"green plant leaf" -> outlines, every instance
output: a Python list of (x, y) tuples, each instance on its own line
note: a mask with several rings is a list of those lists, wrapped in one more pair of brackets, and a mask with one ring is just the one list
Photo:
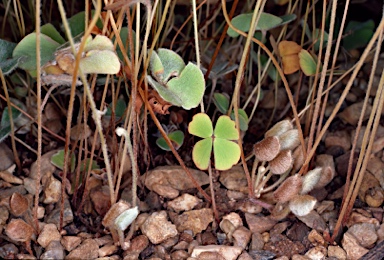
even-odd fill
[[(248, 120), (249, 122), (248, 116), (244, 110), (243, 109), (239, 109), (238, 111), (239, 115), (239, 119), (240, 129), (243, 131), (247, 131), (248, 129)], [(231, 118), (234, 122), (235, 121), (235, 117), (234, 112), (233, 110), (231, 114)]]
[(316, 74), (316, 70), (317, 62), (315, 59), (307, 50), (303, 49), (299, 52), (298, 57), (299, 55), (299, 60), (300, 66), (303, 72), (306, 76), (312, 76)]
[(296, 14), (288, 14), (286, 15), (281, 16), (279, 17), (283, 20), (282, 21), (278, 26), (284, 25), (293, 21), (296, 20), (297, 17)]
[(167, 83), (170, 78), (172, 77), (179, 76), (182, 71), (185, 67), (185, 64), (182, 58), (176, 53), (168, 49), (161, 48), (157, 50), (157, 54), (160, 60), (163, 67), (164, 68), (163, 73), (160, 74), (158, 80), (163, 83)]
[(97, 74), (117, 74), (120, 69), (120, 63), (118, 58), (115, 52), (107, 50), (92, 50), (87, 52), (85, 57), (80, 60), (80, 67), (83, 73), (88, 74), (96, 73)]
[(215, 139), (220, 138), (230, 140), (235, 140), (239, 139), (239, 133), (235, 126), (235, 122), (225, 115), (223, 115), (218, 118), (214, 131), (214, 133)]
[(350, 21), (347, 26), (345, 30), (345, 31), (348, 35), (351, 31), (353, 33), (347, 36), (343, 39), (343, 47), (348, 50), (364, 47), (369, 41), (372, 38), (373, 34), (374, 27), (375, 25), (373, 20), (369, 20), (365, 22)]
[[(119, 98), (116, 103), (115, 110), (115, 116), (117, 120), (124, 116), (124, 113), (126, 109), (126, 103), (124, 99), (123, 98)], [(113, 106), (113, 102), (111, 102), (107, 108), (107, 113), (106, 111), (105, 116), (111, 116), (112, 114), (112, 112), (111, 107)]]
[[(321, 30), (319, 29), (315, 29), (315, 36), (314, 40), (317, 40), (314, 46), (316, 52), (317, 51), (318, 51), (320, 47)], [(328, 38), (329, 36), (327, 32), (324, 32), (323, 45), (322, 47), (325, 48), (328, 41)]]
[[(60, 169), (63, 170), (64, 162), (64, 149), (60, 150), (51, 157), (51, 163)], [(70, 160), (71, 168), (71, 172), (73, 172), (75, 170), (76, 160), (75, 156), (72, 152), (71, 155)]]
[(194, 115), (191, 122), (189, 123), (188, 128), (188, 132), (193, 135), (203, 138), (207, 138), (212, 136), (213, 132), (213, 128), (211, 120), (207, 114), (203, 113), (199, 113), (199, 114)]
[[(83, 11), (76, 14), (67, 20), (70, 28), (71, 33), (73, 37), (77, 36), (85, 31), (85, 12)], [(96, 25), (98, 28), (102, 28), (103, 26), (101, 19), (98, 19)], [(95, 12), (93, 9), (91, 12), (92, 16), (93, 16)], [(64, 32), (64, 29), (62, 25), (62, 29)], [(92, 19), (92, 17), (89, 17), (89, 19)]]
[[(80, 171), (83, 172), (88, 172), (89, 166), (89, 164), (90, 158), (86, 158), (85, 160), (81, 161), (80, 166)], [(92, 159), (91, 170), (100, 169), (100, 167), (96, 161)], [(84, 165), (85, 163), (85, 167)], [(81, 180), (80, 181), (81, 183)]]
[(218, 170), (222, 170), (222, 171), (230, 169), (231, 167), (239, 161), (240, 157), (240, 148), (238, 144), (234, 142), (224, 139), (219, 138), (215, 138), (213, 143), (213, 147), (215, 162), (215, 168)]
[(213, 97), (213, 101), (217, 108), (222, 114), (226, 114), (229, 107), (229, 98), (223, 94), (219, 93), (214, 93)]
[[(31, 33), (23, 38), (17, 45), (13, 51), (13, 58), (17, 58), (24, 57), (19, 62), (19, 67), (29, 72), (32, 76), (36, 76), (36, 40), (37, 38), (36, 33)], [(53, 40), (49, 37), (41, 33), (40, 39), (41, 43), (41, 66), (54, 58), (54, 53), (60, 44)]]
[(96, 35), (95, 38), (92, 39), (90, 36), (88, 41), (88, 38), (84, 47), (84, 52), (88, 52), (94, 50), (108, 50), (113, 52), (114, 50), (114, 46), (112, 42), (108, 37), (101, 35)]
[[(256, 30), (262, 30), (266, 31), (280, 25), (284, 21), (281, 18), (268, 13), (267, 13), (262, 12), (260, 16), (258, 23), (256, 27)], [(248, 13), (246, 14), (241, 14), (233, 18), (231, 22), (235, 27), (241, 31), (245, 32), (249, 31), (253, 13)], [(232, 29), (230, 27), (227, 32), (227, 34), (231, 37), (236, 37), (240, 35)]]
[(48, 23), (41, 26), (41, 33), (46, 35), (52, 39), (60, 44), (64, 44), (66, 42), (65, 40), (51, 23)]
[[(184, 134), (182, 131), (178, 130), (168, 134), (168, 138), (175, 144), (175, 149), (178, 150), (181, 146), (183, 144), (184, 138)], [(162, 149), (168, 151), (172, 150), (170, 148), (163, 137), (161, 137), (156, 140), (156, 144)]]
[(20, 57), (16, 58), (12, 58), (12, 53), (15, 47), (16, 47), (16, 43), (15, 43), (0, 39), (0, 67), (4, 75), (8, 75), (9, 74), (16, 68), (17, 68), (18, 64), (22, 58)]
[(0, 62), (3, 62), (12, 57), (12, 53), (17, 44), (12, 42), (7, 41), (2, 39), (0, 39)]
[(203, 139), (197, 142), (194, 147), (192, 153), (192, 158), (197, 167), (201, 170), (206, 170), (209, 166), (212, 149), (212, 139), (211, 137)]
[(203, 96), (205, 89), (205, 82), (204, 77), (200, 69), (194, 64), (190, 62), (185, 66), (185, 65), (181, 57), (173, 51), (165, 49), (159, 49), (159, 52), (153, 52), (151, 56), (149, 68), (150, 73), (147, 77), (149, 83), (159, 94), (164, 100), (176, 106), (180, 106), (187, 110), (197, 107)]
[[(129, 45), (130, 47), (129, 40), (129, 31), (127, 27), (123, 27), (120, 31), (120, 37), (125, 47), (125, 49), (127, 52), (128, 58), (131, 58), (130, 54), (131, 56)], [(116, 47), (116, 52), (120, 60), (123, 61), (124, 59), (122, 52), (122, 51), (119, 44), (117, 44)], [(135, 31), (132, 31), (132, 36), (134, 47), (135, 45)], [(116, 37), (115, 36), (112, 38), (112, 42), (114, 42), (116, 41)]]
[[(8, 106), (6, 106), (3, 111), (0, 124), (0, 144), (11, 132), (10, 119), (9, 115)], [(13, 107), (11, 107), (12, 114), (12, 118), (15, 125), (17, 121), (20, 116), (21, 116), (21, 112), (15, 108)]]

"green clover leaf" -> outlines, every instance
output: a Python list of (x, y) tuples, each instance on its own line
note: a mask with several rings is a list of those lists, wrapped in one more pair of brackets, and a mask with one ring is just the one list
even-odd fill
[(230, 117), (224, 115), (219, 117), (214, 130), (213, 128), (211, 120), (207, 114), (203, 113), (200, 113), (194, 116), (188, 127), (189, 133), (204, 139), (199, 141), (198, 141), (193, 148), (192, 155), (193, 160), (197, 167), (202, 170), (206, 170), (209, 166), (212, 149), (213, 148), (215, 167), (218, 170), (227, 170), (237, 163), (240, 158), (240, 148), (237, 143), (232, 141), (239, 139), (239, 133), (235, 126), (235, 122), (230, 119)]
[(188, 110), (197, 107), (203, 96), (205, 89), (205, 82), (204, 77), (200, 69), (194, 64), (190, 62), (186, 65), (180, 56), (171, 50), (163, 49), (159, 49), (157, 52), (153, 51), (151, 56), (149, 68), (150, 75), (147, 76), (148, 82), (159, 94), (164, 100), (176, 106), (182, 107)]

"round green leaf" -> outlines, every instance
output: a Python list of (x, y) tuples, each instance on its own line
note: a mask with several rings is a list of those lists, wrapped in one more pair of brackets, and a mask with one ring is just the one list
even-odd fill
[[(27, 71), (33, 75), (37, 74), (36, 73), (36, 40), (37, 38), (36, 33), (31, 33), (23, 38), (18, 44), (13, 51), (13, 58), (24, 57), (19, 63), (19, 67)], [(60, 44), (56, 42), (49, 37), (41, 33), (40, 39), (41, 47), (41, 66), (49, 61), (54, 59), (54, 53)]]
[[(181, 146), (183, 144), (184, 138), (184, 134), (182, 131), (178, 130), (168, 134), (168, 138), (171, 140), (174, 145), (176, 150), (178, 150)], [(162, 149), (168, 151), (172, 150), (170, 148), (163, 137), (161, 137), (156, 140), (156, 144)]]
[(215, 168), (218, 170), (227, 170), (231, 168), (231, 167), (239, 161), (240, 157), (240, 148), (238, 144), (234, 142), (227, 140), (219, 138), (215, 138), (213, 143), (213, 147), (215, 163)]
[(196, 166), (201, 170), (206, 170), (209, 166), (212, 149), (212, 138), (210, 137), (205, 139), (204, 139), (197, 142), (194, 147), (192, 153), (192, 158)]
[[(256, 27), (256, 30), (264, 30), (266, 31), (275, 27), (281, 24), (284, 21), (281, 18), (268, 13), (267, 13), (262, 12), (260, 16), (258, 23)], [(250, 26), (252, 19), (253, 13), (248, 13), (246, 14), (241, 14), (233, 18), (231, 22), (234, 26), (235, 27), (241, 31), (245, 32), (249, 32)], [(231, 37), (236, 37), (240, 35), (231, 28), (229, 28), (227, 32), (227, 34)]]
[[(248, 117), (246, 113), (243, 109), (239, 109), (238, 111), (239, 115), (239, 119), (240, 129), (243, 131), (247, 131), (248, 129)], [(234, 122), (235, 120), (235, 115), (233, 110), (231, 114), (231, 118)]]
[(48, 23), (41, 26), (41, 33), (46, 35), (55, 41), (61, 44), (63, 44), (66, 42), (65, 40), (51, 23)]
[(183, 60), (178, 54), (173, 51), (168, 49), (161, 48), (157, 50), (157, 53), (159, 57), (164, 68), (164, 72), (161, 76), (161, 80), (164, 84), (165, 83), (173, 76), (178, 76), (184, 68), (185, 64)]
[(229, 98), (223, 94), (219, 93), (214, 93), (213, 97), (213, 101), (217, 108), (222, 114), (226, 114), (229, 107)]
[(103, 35), (95, 35), (97, 36), (93, 39), (87, 41), (84, 47), (84, 52), (87, 52), (93, 50), (105, 50), (114, 51), (114, 47), (112, 41), (107, 37)]
[(88, 74), (96, 73), (99, 74), (117, 74), (120, 69), (120, 63), (118, 58), (115, 52), (108, 50), (92, 50), (87, 52), (85, 57), (80, 60), (80, 67), (83, 73)]
[(225, 115), (223, 115), (218, 118), (215, 128), (214, 133), (215, 138), (220, 138), (230, 140), (236, 140), (240, 137), (238, 131), (235, 126), (235, 122), (230, 119), (231, 118)]
[(191, 122), (189, 123), (188, 128), (188, 132), (193, 135), (203, 138), (207, 138), (212, 136), (213, 132), (213, 128), (211, 120), (207, 114), (203, 113), (199, 113), (199, 114), (194, 115)]
[(153, 51), (150, 58), (150, 62), (149, 66), (150, 74), (151, 74), (158, 80), (162, 83), (166, 83), (161, 81), (162, 77), (162, 76), (164, 73), (164, 67), (161, 61), (159, 56), (158, 56), (157, 52)]
[[(184, 68), (179, 77), (172, 78), (167, 84), (168, 90), (178, 97), (182, 102), (182, 107), (187, 110), (194, 108), (198, 106), (203, 96), (205, 89), (205, 82), (204, 77), (200, 69), (194, 64), (189, 62), (187, 66)], [(165, 100), (171, 103), (171, 100)]]
[(299, 52), (298, 57), (299, 55), (299, 60), (300, 66), (303, 72), (306, 76), (312, 76), (316, 74), (316, 70), (317, 62), (315, 59), (307, 50), (303, 49)]

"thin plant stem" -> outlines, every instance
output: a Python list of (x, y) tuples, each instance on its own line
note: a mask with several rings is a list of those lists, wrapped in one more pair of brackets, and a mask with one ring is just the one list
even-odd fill
[[(36, 3), (36, 15), (35, 28), (37, 37), (36, 38), (36, 67), (37, 79), (36, 77), (37, 85), (37, 112), (36, 110), (37, 116), (37, 142), (38, 146), (37, 151), (37, 174), (35, 182), (35, 186), (36, 190), (34, 204), (33, 217), (34, 215), (35, 228), (39, 234), (38, 213), (39, 194), (40, 188), (41, 171), (41, 167), (42, 159), (41, 161), (42, 151), (42, 121), (41, 98), (41, 49), (40, 51), (41, 39), (40, 37), (41, 33), (40, 27), (41, 19), (40, 21), (41, 1), (37, 0)], [(62, 197), (64, 196), (62, 193)]]

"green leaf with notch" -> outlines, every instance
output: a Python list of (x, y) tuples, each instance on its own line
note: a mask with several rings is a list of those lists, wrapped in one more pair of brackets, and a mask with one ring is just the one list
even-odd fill
[[(183, 144), (184, 138), (184, 134), (182, 131), (178, 130), (168, 134), (168, 138), (171, 140), (174, 145), (175, 149), (178, 150), (181, 146)], [(159, 137), (156, 141), (156, 144), (162, 149), (166, 151), (170, 151), (171, 150), (170, 148), (163, 137)]]
[[(51, 163), (60, 169), (63, 170), (64, 162), (64, 151), (65, 150), (61, 149), (51, 157)], [(72, 172), (75, 170), (76, 160), (75, 154), (71, 153), (70, 162), (71, 167), (70, 170)]]

